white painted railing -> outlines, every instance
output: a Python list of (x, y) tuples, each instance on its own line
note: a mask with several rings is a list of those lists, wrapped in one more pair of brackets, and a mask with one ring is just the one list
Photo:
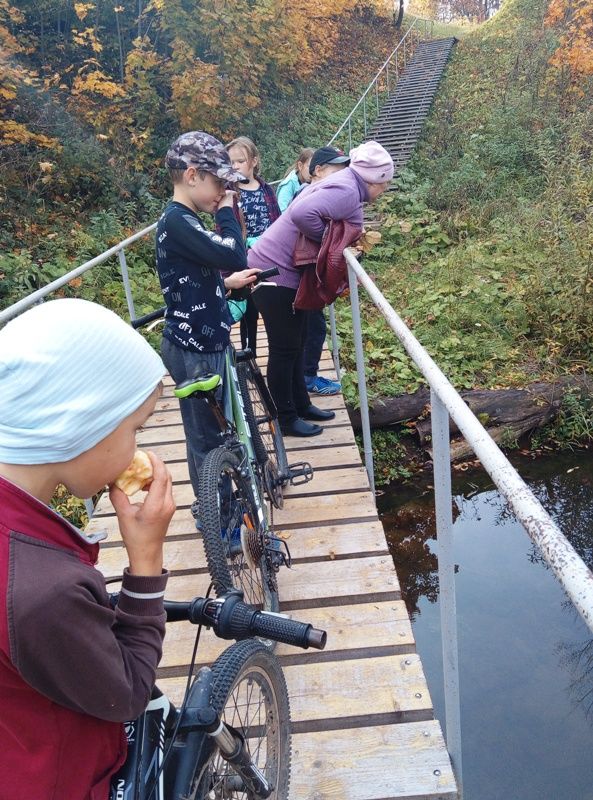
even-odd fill
[[(365, 459), (370, 485), (374, 490), (374, 478), (372, 450), (358, 290), (359, 284), (364, 288), (430, 387), (433, 459), (438, 555), (438, 567), (445, 695), (446, 738), (461, 795), (462, 779), (457, 633), (453, 539), (449, 417), (453, 420), (510, 507), (538, 549), (589, 628), (593, 633), (593, 574), (468, 406), (424, 348), (414, 336), (351, 252), (346, 249), (345, 254), (348, 267), (353, 326)], [(332, 338), (337, 336), (332, 320)]]

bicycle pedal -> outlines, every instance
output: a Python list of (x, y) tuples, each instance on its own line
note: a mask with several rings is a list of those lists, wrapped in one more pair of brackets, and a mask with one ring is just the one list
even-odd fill
[(289, 466), (288, 469), (290, 486), (298, 486), (307, 483), (313, 479), (314, 473), (312, 466), (307, 462), (298, 462)]

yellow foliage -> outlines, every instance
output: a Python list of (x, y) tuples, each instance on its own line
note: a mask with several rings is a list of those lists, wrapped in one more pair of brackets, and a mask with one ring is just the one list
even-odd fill
[(89, 11), (95, 7), (95, 4), (91, 2), (87, 3), (79, 2), (74, 4), (74, 9), (77, 16), (82, 22), (87, 15)]
[(593, 74), (593, 0), (551, 0), (545, 21), (548, 26), (558, 27), (560, 34), (558, 47), (550, 60), (551, 65), (560, 69), (567, 67), (574, 83)]
[(77, 96), (87, 94), (95, 94), (110, 99), (117, 97), (123, 97), (125, 93), (122, 87), (113, 81), (98, 68), (90, 72), (85, 72), (76, 76), (73, 83), (71, 92), (73, 96)]
[(55, 139), (39, 134), (35, 134), (30, 131), (21, 123), (11, 120), (0, 119), (0, 143), (4, 146), (33, 144), (42, 147), (57, 150), (61, 150), (61, 146)]
[(88, 27), (82, 31), (73, 30), (73, 41), (77, 44), (83, 46), (90, 46), (93, 51), (94, 52), (98, 53), (102, 51), (103, 47), (97, 39), (93, 28)]

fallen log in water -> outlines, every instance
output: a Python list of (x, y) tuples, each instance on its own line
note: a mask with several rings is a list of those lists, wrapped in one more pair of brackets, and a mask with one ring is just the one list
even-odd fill
[[(503, 444), (517, 439), (521, 436), (551, 421), (558, 413), (566, 391), (576, 391), (590, 395), (593, 391), (593, 378), (587, 375), (563, 377), (554, 383), (535, 383), (523, 389), (469, 390), (459, 393), (496, 442)], [(382, 428), (399, 423), (414, 420), (421, 445), (430, 451), (431, 425), (430, 412), (430, 392), (424, 387), (411, 394), (375, 400), (369, 410), (371, 428)], [(455, 461), (471, 456), (473, 451), (461, 436), (451, 442), (451, 460)], [(348, 409), (354, 430), (359, 430), (361, 426), (359, 409)], [(451, 419), (450, 424), (450, 434), (458, 433), (458, 429)]]

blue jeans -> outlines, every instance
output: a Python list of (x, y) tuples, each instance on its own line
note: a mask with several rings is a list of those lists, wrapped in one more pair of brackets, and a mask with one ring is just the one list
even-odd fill
[(323, 310), (313, 310), (305, 312), (306, 322), (306, 335), (304, 345), (304, 373), (306, 378), (313, 378), (317, 376), (319, 364), (327, 332), (325, 316)]
[[(186, 438), (187, 458), (190, 479), (194, 492), (197, 497), (198, 485), (198, 471), (207, 453), (222, 444), (220, 429), (212, 412), (205, 400), (198, 397), (179, 399), (180, 409)], [(219, 374), (224, 378), (225, 352), (201, 353), (180, 348), (164, 337), (161, 343), (161, 356), (166, 367), (176, 384), (198, 375), (210, 373)], [(217, 399), (222, 403), (227, 419), (231, 419), (230, 402), (230, 394), (222, 383), (217, 390)]]

